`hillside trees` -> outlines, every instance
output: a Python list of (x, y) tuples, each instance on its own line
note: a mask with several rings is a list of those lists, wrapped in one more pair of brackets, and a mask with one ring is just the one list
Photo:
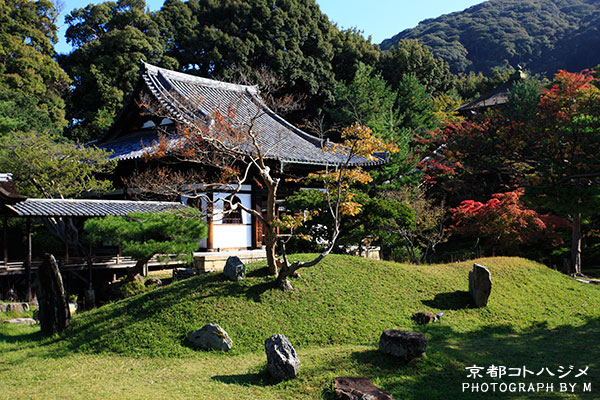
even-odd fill
[(576, 71), (597, 65), (600, 61), (598, 49), (598, 2), (585, 0), (492, 0), (478, 4), (463, 11), (444, 15), (434, 19), (423, 21), (415, 28), (406, 30), (383, 42), (381, 46), (384, 50), (390, 49), (400, 41), (408, 39), (417, 39), (431, 48), (433, 53), (448, 63), (453, 73), (470, 72), (489, 74), (496, 66), (505, 67), (521, 65), (533, 72), (549, 75), (562, 68)]

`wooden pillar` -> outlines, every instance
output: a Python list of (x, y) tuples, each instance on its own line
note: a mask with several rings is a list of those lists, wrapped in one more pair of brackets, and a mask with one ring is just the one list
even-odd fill
[(4, 265), (7, 266), (8, 264), (8, 254), (7, 235), (7, 226), (8, 222), (7, 220), (7, 216), (3, 216), (3, 253)]
[[(251, 214), (251, 224), (252, 228), (251, 230), (252, 234), (251, 243), (252, 247), (250, 248), (254, 249), (258, 248), (257, 236), (257, 228), (258, 218), (255, 217), (254, 214)], [(256, 203), (256, 195), (255, 193), (257, 189), (256, 189), (254, 185), (251, 185), (251, 208), (254, 210), (258, 209), (257, 208)]]
[(211, 193), (209, 193), (209, 199), (207, 202), (207, 222), (208, 226), (207, 239), (207, 251), (214, 251), (213, 232), (213, 213), (214, 209), (213, 204), (213, 198)]
[(31, 217), (27, 217), (27, 247), (26, 270), (27, 294), (26, 298), (27, 302), (31, 301), (32, 273), (31, 275), (32, 261), (32, 242), (31, 221)]

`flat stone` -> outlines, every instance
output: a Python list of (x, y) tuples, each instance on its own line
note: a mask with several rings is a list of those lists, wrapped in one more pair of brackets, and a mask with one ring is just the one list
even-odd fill
[(491, 293), (492, 287), (491, 273), (488, 268), (478, 264), (474, 264), (473, 270), (469, 272), (469, 292), (471, 295), (474, 303), (476, 307), (486, 307)]
[(388, 393), (375, 386), (369, 379), (362, 377), (336, 377), (333, 382), (335, 394), (335, 398), (338, 400), (393, 400), (393, 397)]
[(265, 350), (267, 358), (267, 368), (271, 376), (278, 380), (283, 380), (295, 378), (298, 374), (300, 365), (300, 361), (294, 348), (287, 338), (281, 334), (275, 334), (265, 340)]
[(192, 332), (188, 335), (188, 340), (192, 345), (208, 350), (229, 351), (231, 348), (233, 343), (226, 331), (221, 328), (218, 324), (207, 324), (199, 330)]
[(16, 319), (12, 319), (3, 321), (3, 323), (15, 324), (24, 325), (33, 325), (37, 323), (37, 321), (31, 318), (14, 318)]
[(420, 333), (396, 330), (385, 330), (380, 337), (379, 346), (379, 350), (384, 353), (392, 355), (406, 361), (411, 361), (425, 354), (427, 347), (427, 341), (424, 335)]
[(243, 262), (236, 256), (230, 256), (227, 260), (224, 268), (223, 273), (229, 280), (234, 281), (239, 281), (245, 279), (246, 275), (246, 268)]
[(435, 321), (436, 317), (432, 312), (427, 312), (419, 311), (421, 312), (417, 312), (412, 315), (412, 319), (418, 324), (422, 325), (430, 323)]

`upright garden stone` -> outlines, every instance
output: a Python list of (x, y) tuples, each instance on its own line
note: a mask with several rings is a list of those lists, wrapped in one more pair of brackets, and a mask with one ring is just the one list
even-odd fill
[(393, 400), (392, 396), (374, 385), (369, 379), (361, 377), (338, 377), (333, 380), (335, 396), (336, 400)]
[(427, 348), (427, 340), (423, 334), (416, 332), (411, 332), (396, 330), (385, 330), (380, 337), (379, 350), (384, 353), (392, 355), (406, 361), (410, 361), (423, 355)]
[(245, 279), (246, 275), (246, 268), (242, 261), (236, 256), (230, 256), (227, 260), (225, 266), (223, 270), (223, 274), (231, 281), (237, 281)]
[(218, 324), (207, 324), (199, 330), (192, 332), (188, 335), (188, 341), (193, 345), (208, 350), (212, 350), (227, 351), (231, 349), (233, 343), (226, 331), (221, 328)]
[(471, 295), (474, 303), (476, 307), (485, 307), (487, 306), (492, 287), (491, 275), (489, 269), (479, 264), (474, 264), (473, 270), (469, 272), (469, 292)]
[(71, 316), (67, 299), (59, 269), (54, 256), (46, 253), (43, 261), (39, 268), (37, 276), (37, 294), (39, 306), (39, 316), (41, 331), (46, 335), (52, 335), (60, 332), (68, 326)]
[(272, 377), (278, 380), (283, 380), (295, 378), (298, 374), (300, 365), (300, 361), (294, 348), (287, 338), (281, 334), (275, 334), (265, 340), (265, 350), (267, 358), (267, 368)]

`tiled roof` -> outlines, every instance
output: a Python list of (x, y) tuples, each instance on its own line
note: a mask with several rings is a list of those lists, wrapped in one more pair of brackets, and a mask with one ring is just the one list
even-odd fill
[(26, 200), (12, 205), (6, 205), (6, 207), (18, 216), (43, 217), (69, 217), (73, 216), (82, 217), (123, 216), (133, 212), (154, 213), (175, 210), (187, 207), (181, 203), (171, 202), (139, 201), (111, 200), (52, 199), (38, 199), (30, 198)]
[(496, 106), (508, 103), (508, 92), (513, 86), (515, 82), (514, 80), (510, 80), (510, 81), (503, 84), (493, 90), (474, 100), (459, 107), (457, 111), (462, 112), (474, 111), (488, 107)]
[[(292, 163), (326, 165), (338, 165), (346, 162), (346, 155), (322, 150), (328, 146), (328, 142), (308, 134), (290, 124), (267, 107), (259, 96), (257, 87), (225, 83), (161, 68), (144, 63), (142, 81), (146, 88), (162, 106), (166, 107), (180, 122), (188, 122), (198, 118), (214, 115), (217, 111), (224, 115), (230, 115), (229, 111), (233, 110), (233, 124), (243, 124), (255, 118), (253, 130), (257, 133), (259, 147), (267, 159), (277, 160), (286, 163)], [(147, 131), (142, 134), (112, 139), (103, 143), (101, 139), (96, 145), (107, 150), (113, 151), (113, 157), (121, 160), (139, 158), (150, 149), (151, 143), (157, 140), (157, 132)], [(375, 165), (385, 163), (384, 157), (381, 153), (374, 162), (362, 157), (354, 157), (349, 165)], [(172, 135), (168, 138), (173, 144), (181, 138)]]

